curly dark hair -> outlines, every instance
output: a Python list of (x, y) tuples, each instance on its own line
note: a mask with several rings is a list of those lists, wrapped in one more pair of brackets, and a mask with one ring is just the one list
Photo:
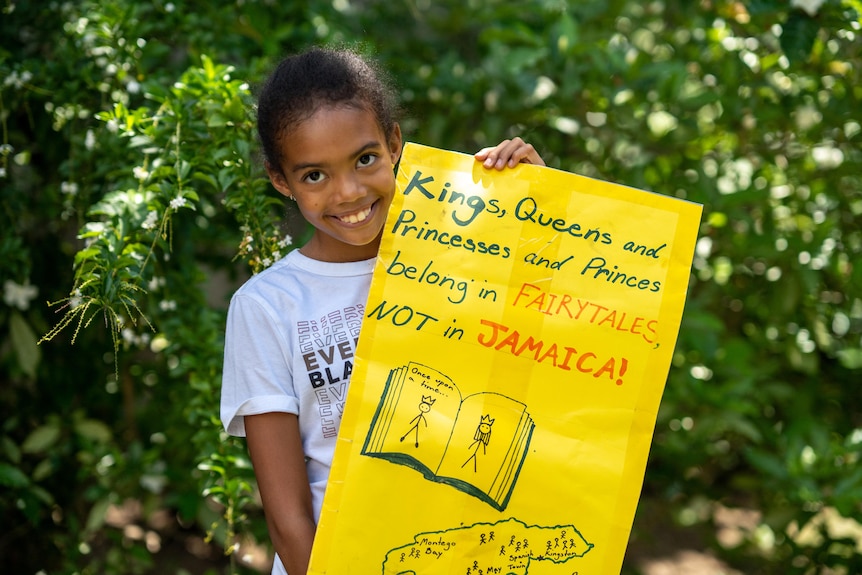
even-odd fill
[(390, 136), (395, 126), (399, 112), (397, 92), (388, 74), (375, 62), (367, 59), (352, 49), (315, 47), (302, 53), (290, 56), (281, 61), (263, 85), (258, 97), (257, 128), (265, 159), (273, 169), (280, 169), (281, 139), (288, 131), (326, 105), (349, 106), (371, 111), (375, 116), (384, 134)]

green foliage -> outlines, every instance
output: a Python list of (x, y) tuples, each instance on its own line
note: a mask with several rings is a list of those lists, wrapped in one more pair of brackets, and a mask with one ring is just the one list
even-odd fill
[(391, 70), (402, 92), (407, 139), (468, 152), (518, 133), (536, 145), (551, 166), (704, 203), (705, 210), (684, 321), (659, 416), (643, 499), (665, 503), (682, 526), (710, 525), (718, 507), (756, 509), (759, 519), (737, 544), (715, 543), (715, 552), (742, 571), (764, 573), (855, 573), (860, 571), (862, 407), (856, 388), (862, 369), (862, 117), (862, 30), (859, 0), (663, 2), (531, 0), (285, 3), (104, 0), (100, 2), (6, 2), (0, 28), (0, 269), (4, 299), (0, 309), (0, 406), (0, 518), (13, 527), (0, 540), (5, 572), (141, 573), (153, 567), (155, 550), (109, 523), (112, 511), (136, 499), (148, 513), (168, 508), (183, 525), (196, 525), (230, 555), (225, 571), (243, 571), (234, 544), (267, 539), (249, 461), (242, 443), (225, 437), (217, 417), (226, 298), (241, 281), (287, 252), (307, 232), (264, 179), (254, 132), (253, 88), (279, 56), (317, 42), (358, 42)]

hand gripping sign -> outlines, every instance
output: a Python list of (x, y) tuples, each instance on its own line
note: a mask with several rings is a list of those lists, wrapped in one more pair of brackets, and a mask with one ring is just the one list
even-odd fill
[(389, 213), (374, 274), (309, 574), (513, 574), (603, 575), (619, 573), (640, 492), (657, 413), (679, 329), (702, 206), (694, 203), (526, 163), (502, 172), (487, 170), (470, 156), (407, 143), (398, 170), (396, 196)]

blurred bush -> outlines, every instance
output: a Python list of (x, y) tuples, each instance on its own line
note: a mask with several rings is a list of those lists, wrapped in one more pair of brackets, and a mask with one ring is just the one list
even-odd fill
[[(0, 342), (0, 487), (0, 557), (6, 573), (137, 573), (152, 569), (159, 540), (133, 537), (106, 524), (111, 512), (130, 500), (140, 501), (145, 514), (169, 508), (183, 528), (206, 533), (227, 551), (229, 572), (243, 572), (237, 542), (267, 539), (244, 446), (222, 435), (217, 416), (223, 323), (227, 297), (242, 280), (301, 243), (306, 230), (264, 180), (253, 129), (253, 89), (279, 57), (314, 43), (357, 43), (391, 69), (402, 91), (407, 139), (468, 152), (518, 133), (536, 145), (551, 166), (703, 203), (705, 210), (684, 321), (657, 424), (642, 502), (685, 529), (718, 528), (718, 509), (754, 510), (756, 519), (737, 539), (706, 541), (728, 563), (749, 573), (862, 573), (862, 463), (862, 396), (857, 391), (862, 371), (862, 62), (859, 0), (657, 1), (380, 1), (282, 2), (227, 0), (31, 2), (6, 1), (0, 23), (0, 274), (3, 284)], [(633, 540), (657, 540), (644, 511), (635, 522)]]

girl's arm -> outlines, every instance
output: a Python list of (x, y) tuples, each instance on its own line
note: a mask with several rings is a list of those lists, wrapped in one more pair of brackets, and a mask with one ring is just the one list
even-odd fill
[(297, 415), (285, 413), (265, 413), (245, 417), (245, 427), (249, 451), (259, 487), (270, 536), (277, 553), (290, 575), (306, 575), (315, 531), (311, 493), (300, 435)]
[(531, 144), (527, 143), (519, 137), (516, 137), (511, 140), (505, 140), (499, 144), (493, 147), (484, 148), (475, 154), (476, 160), (482, 162), (485, 168), (501, 170), (507, 167), (511, 168), (516, 166), (519, 163), (529, 163), (544, 166), (545, 163)]

